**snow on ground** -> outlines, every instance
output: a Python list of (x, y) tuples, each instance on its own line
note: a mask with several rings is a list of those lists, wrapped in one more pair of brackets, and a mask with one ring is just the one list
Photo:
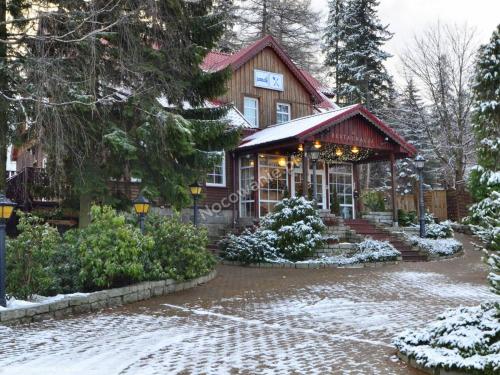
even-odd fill
[(7, 300), (7, 306), (5, 307), (0, 306), (0, 310), (13, 309), (30, 307), (49, 303), (58, 301), (68, 297), (83, 296), (87, 296), (89, 293), (74, 293), (70, 294), (59, 294), (55, 296), (48, 297), (44, 296), (34, 295), (30, 301), (20, 300), (12, 297)]
[[(47, 374), (70, 375), (157, 375), (182, 373), (195, 374), (290, 374), (414, 374), (405, 365), (394, 360), (391, 339), (408, 326), (422, 327), (448, 307), (477, 304), (486, 300), (499, 300), (485, 285), (460, 282), (445, 275), (395, 266), (390, 268), (318, 271), (325, 279), (307, 279), (317, 271), (304, 270), (301, 277), (290, 282), (290, 288), (261, 290), (260, 277), (248, 284), (248, 275), (241, 276), (242, 269), (235, 267), (222, 268), (220, 277), (200, 289), (156, 300), (138, 309), (127, 308), (58, 321), (49, 321), (26, 327), (0, 327), (0, 374), (15, 375)], [(207, 299), (210, 288), (228, 288), (232, 294)], [(244, 269), (248, 273), (274, 272), (281, 281), (281, 270)], [(296, 275), (299, 270), (288, 270), (288, 275)]]

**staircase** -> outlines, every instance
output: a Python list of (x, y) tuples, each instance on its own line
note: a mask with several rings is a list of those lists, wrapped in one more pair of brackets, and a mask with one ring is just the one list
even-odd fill
[(401, 252), (403, 261), (413, 262), (422, 261), (427, 261), (427, 256), (423, 255), (404, 242), (388, 231), (376, 226), (367, 220), (359, 219), (353, 220), (345, 220), (345, 224), (347, 225), (358, 234), (365, 237), (369, 237), (375, 240), (383, 241), (387, 241), (399, 251)]

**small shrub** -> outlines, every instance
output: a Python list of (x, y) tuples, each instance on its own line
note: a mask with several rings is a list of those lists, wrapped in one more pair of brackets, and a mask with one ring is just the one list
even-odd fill
[(416, 223), (417, 221), (417, 212), (413, 211), (408, 212), (401, 209), (398, 209), (398, 222), (400, 226), (406, 227)]
[(362, 196), (362, 201), (365, 206), (372, 212), (380, 212), (385, 211), (385, 207), (384, 196), (382, 192), (376, 191), (366, 191)]
[(276, 205), (274, 211), (261, 220), (261, 226), (252, 233), (248, 231), (240, 236), (231, 235), (221, 244), (225, 259), (240, 261), (245, 263), (262, 262), (283, 258), (292, 261), (298, 261), (303, 260), (313, 255), (315, 250), (319, 248), (324, 242), (322, 234), (326, 228), (311, 202), (302, 197), (293, 197), (295, 198), (284, 199)]
[(126, 223), (125, 216), (118, 214), (109, 206), (93, 206), (91, 210), (91, 223), (86, 229), (79, 230), (72, 235), (65, 238), (68, 246), (75, 247), (67, 251), (75, 254), (80, 260), (79, 283), (84, 290), (94, 290), (102, 288), (110, 288), (126, 285), (143, 280), (145, 275), (144, 266), (144, 254), (151, 251), (154, 241), (148, 236), (143, 236), (137, 228)]
[(426, 224), (426, 230), (425, 234), (427, 238), (439, 239), (440, 238), (448, 238), (453, 237), (453, 232), (454, 234), (450, 221), (445, 221), (440, 223)]
[(191, 279), (205, 275), (214, 269), (216, 262), (215, 257), (207, 251), (208, 238), (206, 229), (196, 227), (191, 224), (186, 224), (181, 222), (178, 216), (172, 218), (148, 216), (146, 227), (146, 232), (150, 235), (154, 242), (152, 249), (148, 254), (146, 262), (146, 277), (150, 280), (170, 278), (181, 280)]
[(48, 295), (52, 295), (58, 292), (58, 284), (51, 262), (61, 243), (61, 239), (57, 230), (47, 224), (43, 224), (43, 220), (35, 216), (24, 214), (20, 211), (18, 214), (20, 218), (17, 228), (20, 233), (17, 238), (7, 240), (7, 291), (9, 295), (22, 299), (30, 298), (33, 294)]
[(396, 249), (388, 242), (384, 241), (380, 241), (369, 239), (367, 239), (357, 245), (357, 252), (352, 256), (358, 259), (359, 263), (371, 262), (375, 262), (390, 261), (397, 260), (401, 253)]

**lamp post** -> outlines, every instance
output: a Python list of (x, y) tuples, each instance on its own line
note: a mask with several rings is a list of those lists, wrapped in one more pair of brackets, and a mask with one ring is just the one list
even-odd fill
[(148, 213), (151, 205), (150, 201), (147, 199), (141, 194), (133, 201), (134, 210), (139, 217), (139, 221), (141, 233), (144, 234), (144, 225), (145, 217)]
[(13, 210), (16, 204), (10, 200), (2, 193), (0, 196), (0, 305), (6, 308), (6, 240), (6, 224), (7, 220), (11, 217)]
[(198, 226), (198, 204), (197, 206), (198, 199), (201, 194), (202, 190), (202, 188), (197, 181), (195, 182), (189, 186), (191, 194), (192, 194), (193, 198), (193, 209), (194, 213), (193, 222), (194, 226)]
[(316, 209), (317, 207), (317, 175), (316, 177), (317, 169), (317, 162), (319, 158), (320, 152), (319, 148), (322, 146), (318, 143), (314, 143), (316, 144), (310, 146), (308, 150), (308, 157), (311, 159), (313, 168), (313, 173), (312, 177), (313, 181), (313, 199), (315, 206)]
[(425, 221), (424, 204), (423, 181), (423, 171), (425, 163), (425, 158), (421, 155), (417, 155), (414, 161), (416, 169), (417, 169), (419, 178), (419, 215), (420, 233), (420, 237), (423, 238), (425, 237)]

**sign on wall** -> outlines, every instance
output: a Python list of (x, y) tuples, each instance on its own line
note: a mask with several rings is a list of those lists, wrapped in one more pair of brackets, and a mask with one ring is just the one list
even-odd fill
[(254, 72), (254, 86), (267, 89), (280, 91), (284, 91), (283, 75), (281, 74), (264, 71), (255, 69)]

